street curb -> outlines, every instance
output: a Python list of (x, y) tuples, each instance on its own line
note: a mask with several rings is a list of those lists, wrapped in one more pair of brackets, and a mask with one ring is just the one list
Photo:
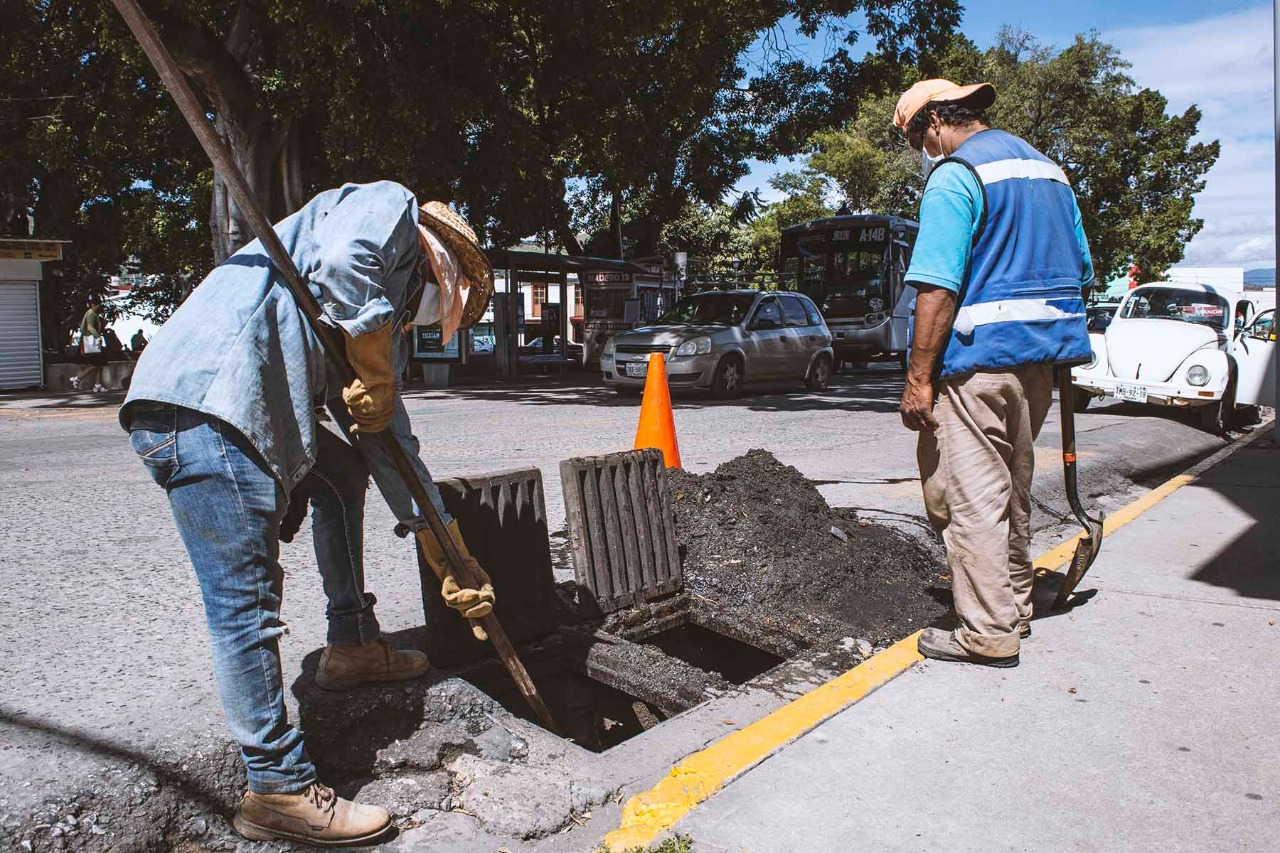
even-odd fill
[[(862, 663), (743, 728), (682, 759), (654, 787), (629, 799), (623, 808), (620, 826), (606, 835), (603, 844), (614, 852), (649, 845), (698, 805), (775, 753), (844, 709), (855, 704), (923, 659), (916, 648), (919, 630), (869, 658)], [(1112, 534), (1247, 445), (1261, 442), (1271, 424), (1270, 419), (1203, 460), (1125, 506), (1105, 520), (1104, 538)], [(1038, 577), (1060, 570), (1069, 562), (1082, 533), (1068, 539), (1033, 561)]]

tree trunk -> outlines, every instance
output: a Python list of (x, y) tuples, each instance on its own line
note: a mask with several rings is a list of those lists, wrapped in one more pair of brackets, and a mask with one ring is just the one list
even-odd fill
[[(254, 3), (241, 2), (226, 38), (222, 40), (176, 16), (163, 16), (165, 36), (178, 64), (210, 103), (218, 135), (222, 138), (255, 198), (271, 221), (277, 221), (305, 204), (306, 183), (302, 171), (297, 129), (293, 122), (278, 123), (262, 102), (254, 69), (273, 33), (273, 24)], [(214, 263), (221, 263), (255, 237), (248, 222), (229, 193), (224, 176), (215, 171), (210, 219)]]

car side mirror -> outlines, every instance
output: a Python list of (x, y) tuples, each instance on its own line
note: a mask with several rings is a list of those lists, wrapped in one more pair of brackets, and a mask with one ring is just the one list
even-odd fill
[(748, 327), (748, 331), (765, 330), (773, 330), (779, 328), (780, 324), (772, 319), (764, 318), (756, 318)]

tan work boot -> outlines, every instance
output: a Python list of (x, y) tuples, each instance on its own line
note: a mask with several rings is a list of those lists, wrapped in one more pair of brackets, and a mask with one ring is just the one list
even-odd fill
[(429, 670), (428, 656), (417, 650), (395, 650), (386, 640), (380, 639), (361, 645), (328, 644), (322, 655), (316, 677), (317, 686), (330, 690), (349, 690), (365, 684), (403, 681), (418, 678)]
[(391, 828), (391, 815), (382, 807), (359, 804), (338, 797), (331, 788), (315, 783), (301, 793), (287, 794), (260, 794), (249, 791), (245, 794), (233, 820), (234, 829), (245, 838), (262, 841), (283, 839), (323, 847), (335, 847), (375, 842)]

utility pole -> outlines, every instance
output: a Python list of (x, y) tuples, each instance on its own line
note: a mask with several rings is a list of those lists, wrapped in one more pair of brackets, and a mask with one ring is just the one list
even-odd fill
[[(1273, 185), (1275, 189), (1274, 209), (1275, 217), (1273, 229), (1275, 235), (1274, 246), (1280, 254), (1280, 54), (1277, 50), (1280, 44), (1280, 0), (1273, 3), (1273, 102), (1275, 135), (1272, 140), (1275, 150), (1275, 170), (1273, 174)], [(1275, 373), (1277, 413), (1280, 414), (1280, 345), (1277, 345), (1273, 358), (1277, 361), (1274, 372)], [(1273, 444), (1280, 445), (1280, 416), (1273, 423)], [(1280, 296), (1280, 283), (1277, 283), (1275, 293)]]

